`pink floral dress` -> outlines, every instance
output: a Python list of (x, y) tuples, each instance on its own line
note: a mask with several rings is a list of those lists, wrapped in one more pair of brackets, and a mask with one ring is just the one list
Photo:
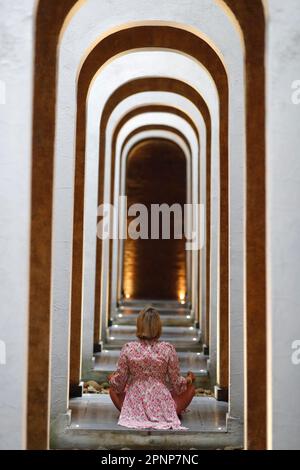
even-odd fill
[(118, 393), (125, 392), (125, 397), (119, 419), (118, 424), (125, 427), (138, 429), (147, 428), (164, 430), (165, 429), (184, 429), (177, 415), (175, 403), (170, 392), (178, 395), (185, 391), (187, 387), (186, 379), (180, 375), (179, 360), (174, 346), (166, 342), (140, 340), (123, 345), (119, 359), (116, 372), (110, 377), (110, 386)]

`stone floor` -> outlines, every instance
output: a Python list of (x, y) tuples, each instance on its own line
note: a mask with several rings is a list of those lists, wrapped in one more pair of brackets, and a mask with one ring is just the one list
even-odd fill
[(117, 424), (119, 413), (111, 402), (109, 395), (101, 395), (87, 394), (82, 397), (70, 400), (71, 418), (71, 423), (52, 439), (52, 448), (61, 449), (96, 449), (123, 450), (127, 449), (162, 450), (169, 450), (218, 449), (226, 449), (241, 448), (242, 438), (242, 429), (239, 423), (227, 423), (227, 403), (217, 401), (211, 397), (195, 397), (189, 407), (189, 411), (182, 417), (182, 423), (188, 430), (167, 430), (163, 431), (151, 430), (133, 430), (122, 427)]
[[(71, 429), (76, 429), (119, 430), (127, 430), (117, 424), (119, 413), (112, 403), (110, 399), (109, 395), (86, 394), (82, 397), (70, 400), (70, 408), (72, 411)], [(184, 414), (182, 418), (182, 425), (188, 427), (188, 431), (193, 432), (197, 431), (218, 432), (226, 432), (226, 423), (227, 403), (217, 401), (212, 397), (195, 397), (189, 407), (189, 411)]]

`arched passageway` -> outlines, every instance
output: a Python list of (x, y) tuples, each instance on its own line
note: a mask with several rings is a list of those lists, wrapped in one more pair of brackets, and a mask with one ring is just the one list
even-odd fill
[[(103, 190), (102, 183), (103, 179), (105, 147), (105, 128), (112, 111), (112, 106), (123, 99), (126, 99), (127, 95), (132, 96), (135, 90), (142, 92), (148, 90), (159, 90), (167, 92), (167, 90), (180, 93), (180, 95), (188, 97), (197, 107), (204, 117), (207, 137), (207, 152), (206, 156), (207, 166), (207, 171), (205, 185), (209, 193), (210, 181), (210, 165), (211, 143), (211, 120), (208, 108), (202, 97), (191, 87), (184, 83), (174, 79), (153, 77), (138, 80), (127, 82), (112, 94), (107, 103), (104, 109), (101, 122), (100, 139), (102, 143), (100, 147), (99, 176), (99, 191), (98, 202), (100, 205), (103, 201)], [(95, 342), (99, 341), (99, 318), (100, 306), (99, 302), (100, 298), (100, 282), (98, 277), (100, 273), (102, 246), (101, 240), (97, 240), (96, 276), (95, 299)], [(206, 216), (207, 222), (206, 226), (207, 252), (207, 262), (206, 292), (207, 298), (205, 299), (207, 307), (206, 320), (208, 316), (210, 275), (209, 277), (209, 263), (210, 219), (210, 197), (207, 195), (207, 201)], [(115, 128), (112, 144), (112, 164), (111, 173), (113, 179), (115, 166), (114, 149), (118, 132), (125, 121), (124, 117)], [(126, 120), (138, 113), (142, 112), (143, 108), (137, 108), (127, 115)], [(204, 341), (208, 344), (209, 326), (208, 320), (206, 325), (206, 334)], [(148, 110), (156, 108), (149, 105)], [(202, 146), (204, 147), (205, 138), (204, 136)], [(192, 120), (189, 120), (190, 125)], [(113, 188), (114, 182), (111, 187)]]
[[(295, 150), (299, 147), (297, 125), (299, 54), (296, 44), (300, 14), (298, 2), (221, 0), (186, 0), (175, 9), (166, 1), (127, 0), (126, 10), (115, 0), (100, 5), (96, 0), (76, 1), (14, 0), (14, 9), (1, 2), (0, 29), (4, 31), (3, 59), (0, 66), (0, 134), (4, 156), (0, 174), (3, 191), (3, 234), (0, 241), (3, 264), (0, 271), (1, 303), (6, 308), (0, 318), (0, 372), (4, 372), (0, 397), (0, 417), (9, 431), (0, 433), (0, 448), (94, 448), (101, 437), (104, 446), (138, 446), (139, 434), (118, 433), (120, 441), (114, 441), (116, 414), (104, 393), (91, 396), (83, 383), (93, 378), (102, 383), (113, 369), (123, 343), (133, 339), (137, 312), (147, 300), (160, 309), (164, 326), (163, 339), (176, 345), (183, 371), (194, 370), (197, 387), (209, 391), (210, 399), (201, 392), (193, 402), (190, 417), (184, 417), (190, 428), (178, 447), (215, 448), (230, 446), (249, 449), (296, 448), (300, 419), (292, 392), (299, 388), (298, 359), (298, 297), (296, 285), (300, 263), (295, 249), (299, 230), (297, 201), (299, 173)], [(119, 211), (108, 217), (108, 229), (123, 229), (127, 218), (119, 198), (126, 193), (131, 203), (201, 204), (203, 208), (188, 215), (198, 243), (204, 233), (204, 244), (188, 251), (186, 240), (100, 239), (97, 228), (101, 203), (113, 203)], [(143, 442), (167, 448), (178, 443), (168, 431), (159, 442), (150, 434)], [(14, 394), (9, 393), (7, 377), (16, 377)], [(78, 431), (77, 427), (84, 427), (87, 439)], [(285, 400), (286, 386), (292, 399)]]
[[(80, 330), (77, 329), (80, 328), (81, 320), (80, 321), (81, 315), (80, 309), (81, 301), (80, 303), (81, 293), (81, 286), (80, 277), (75, 273), (75, 279), (73, 275), (72, 287), (74, 295), (72, 295), (72, 327), (73, 331), (72, 338), (75, 338), (74, 334), (78, 338), (76, 341), (77, 346), (74, 348), (72, 348), (71, 360), (75, 363), (79, 363), (80, 358), (79, 351), (80, 353)], [(224, 72), (223, 79), (223, 85), (221, 85), (222, 82), (221, 75), (216, 79), (221, 81), (219, 82), (220, 88), (219, 90), (221, 99), (224, 99), (223, 103), (224, 109), (222, 112), (222, 115), (224, 112), (224, 118), (221, 119), (221, 123), (224, 127), (224, 131), (220, 133), (221, 145), (224, 141), (224, 151), (225, 152), (221, 151), (221, 155), (227, 152), (227, 146), (226, 142), (227, 136), (227, 131), (225, 130), (226, 122), (226, 114), (227, 116), (226, 108), (228, 104), (226, 96), (226, 76)], [(80, 264), (82, 259), (82, 246), (81, 242), (77, 243), (77, 234), (81, 232), (80, 226), (82, 226), (82, 220), (81, 210), (78, 211), (78, 205), (75, 214), (75, 227), (77, 227), (76, 217), (78, 216), (79, 232), (77, 228), (74, 229), (74, 236), (75, 234), (73, 249), (73, 256), (75, 252), (74, 259), (80, 268)], [(221, 229), (223, 234), (225, 235), (223, 239), (223, 246), (221, 242), (221, 252), (223, 247), (225, 251), (223, 252), (226, 254), (228, 248), (227, 231), (227, 224), (226, 219), (229, 215), (226, 215), (227, 200), (226, 191), (222, 193), (224, 197), (224, 203), (221, 203), (221, 208), (223, 208), (223, 213), (225, 217), (221, 224)], [(220, 330), (223, 334), (224, 331), (226, 336), (228, 330), (227, 321), (227, 288), (221, 291), (225, 296), (224, 302), (220, 302), (221, 311), (224, 311), (224, 319), (221, 323), (222, 327)], [(84, 116), (84, 102), (79, 100), (77, 104), (78, 106), (77, 110), (79, 118), (77, 122), (77, 129), (79, 133), (84, 129), (84, 125), (80, 122), (80, 118)], [(220, 273), (221, 279), (224, 277), (225, 283), (229, 284), (226, 280), (228, 276), (226, 265), (226, 259), (224, 259), (224, 262), (220, 263), (224, 274)], [(79, 178), (83, 173), (83, 168), (82, 164), (83, 158), (81, 157), (76, 161), (78, 162), (76, 168), (77, 168), (76, 173)], [(227, 183), (226, 172), (227, 164), (220, 170), (225, 172), (221, 177), (221, 181), (225, 185), (224, 188), (226, 188)], [(84, 70), (87, 70), (87, 74), (89, 75), (88, 68), (88, 60), (83, 67), (81, 73), (81, 77), (84, 77)], [(82, 148), (83, 141), (81, 137), (78, 137), (77, 144), (77, 148), (80, 149)], [(88, 84), (89, 79), (79, 78), (79, 91), (82, 84), (86, 79)], [(96, 48), (95, 49), (94, 57), (91, 55), (89, 58), (91, 64), (94, 63), (94, 59), (97, 53)], [(78, 188), (82, 187), (82, 183), (78, 181), (74, 186)], [(206, 57), (208, 68), (213, 62)], [(223, 348), (219, 351), (226, 354), (227, 348)], [(135, 33), (135, 48), (138, 43), (137, 39), (137, 35)], [(155, 36), (155, 41), (160, 41), (160, 35)], [(73, 273), (76, 272), (76, 267), (73, 260)], [(183, 44), (182, 40), (177, 49), (181, 49)], [(141, 39), (143, 42), (143, 30), (141, 27)], [(202, 61), (205, 65), (205, 54), (202, 58)], [(123, 37), (123, 44), (125, 45), (127, 40)], [(147, 37), (148, 35), (147, 27), (145, 31)], [(80, 97), (82, 92), (80, 90), (78, 97)], [(77, 200), (75, 191), (75, 205)], [(105, 47), (104, 51), (105, 50), (109, 50), (109, 47)], [(158, 30), (163, 34), (163, 29)], [(163, 44), (166, 48), (166, 42), (163, 42)], [(227, 158), (220, 160), (225, 162)], [(201, 49), (197, 49), (198, 53), (202, 50)], [(123, 36), (127, 31), (123, 31)], [(98, 67), (99, 67), (101, 62), (98, 62)], [(79, 252), (76, 252), (77, 246), (78, 248)], [(165, 40), (168, 41), (168, 35)], [(110, 51), (110, 54), (113, 54), (113, 51)], [(174, 35), (174, 39), (176, 42), (176, 38)], [(129, 36), (129, 41), (132, 36)], [(101, 48), (98, 48), (100, 53)], [(223, 372), (224, 369), (219, 369)], [(172, 35), (172, 30), (170, 30), (170, 31)], [(153, 45), (156, 45), (154, 41)], [(74, 283), (75, 280), (78, 283)], [(76, 358), (76, 354), (78, 356), (76, 360)], [(182, 35), (184, 33), (181, 31)], [(187, 44), (188, 48), (190, 46)], [(79, 332), (79, 337), (78, 334), (78, 330)], [(78, 353), (76, 353), (77, 349)]]

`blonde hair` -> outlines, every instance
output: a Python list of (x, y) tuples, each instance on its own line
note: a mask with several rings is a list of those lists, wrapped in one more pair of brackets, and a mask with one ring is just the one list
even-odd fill
[(148, 306), (143, 309), (139, 314), (137, 320), (137, 327), (136, 336), (140, 339), (148, 340), (157, 339), (161, 336), (162, 325), (161, 320), (159, 313), (154, 307)]

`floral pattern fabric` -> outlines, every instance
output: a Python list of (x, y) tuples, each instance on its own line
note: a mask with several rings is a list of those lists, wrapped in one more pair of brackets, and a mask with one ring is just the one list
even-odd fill
[(110, 377), (110, 384), (117, 393), (125, 392), (125, 397), (119, 419), (118, 424), (129, 428), (142, 429), (146, 428), (157, 429), (184, 429), (177, 415), (175, 403), (171, 394), (180, 394), (186, 390), (188, 382), (180, 374), (179, 360), (174, 346), (166, 342), (139, 340), (141, 341), (130, 342), (124, 345), (121, 351), (116, 372)]

